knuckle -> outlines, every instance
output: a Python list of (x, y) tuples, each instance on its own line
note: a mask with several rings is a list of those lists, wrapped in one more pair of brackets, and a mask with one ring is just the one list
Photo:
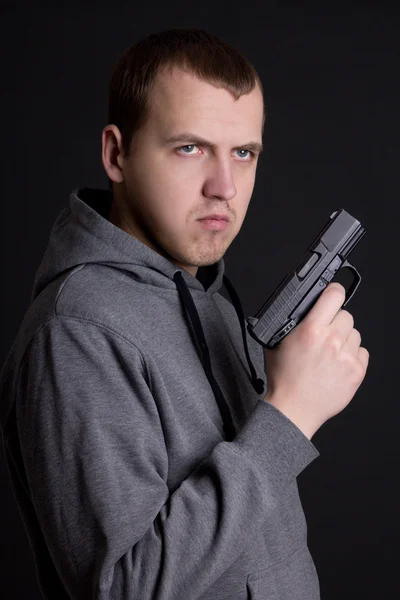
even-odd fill
[(345, 309), (341, 309), (341, 313), (348, 322), (353, 328), (354, 324), (354, 318), (352, 314), (348, 311)]
[(314, 345), (321, 336), (322, 335), (321, 328), (318, 324), (311, 322), (307, 322), (309, 323), (304, 323), (304, 327), (299, 330), (299, 335), (300, 333), (303, 343), (309, 345)]
[(360, 384), (364, 378), (366, 373), (366, 365), (361, 361), (360, 361), (358, 356), (354, 358), (354, 377), (356, 384)]
[(329, 336), (328, 339), (328, 343), (330, 348), (331, 348), (336, 352), (338, 352), (341, 348), (343, 344), (343, 341), (340, 335), (336, 332), (332, 332)]
[(358, 359), (354, 355), (348, 354), (344, 357), (344, 361), (346, 364), (347, 377), (352, 386), (359, 386), (361, 382), (364, 377), (365, 373), (364, 368)]
[(368, 351), (365, 347), (360, 347), (358, 351), (359, 356), (362, 356), (365, 362), (368, 364), (370, 355)]
[(366, 367), (358, 362), (358, 367), (356, 375), (356, 381), (358, 384), (359, 386), (363, 380), (366, 374)]
[(365, 373), (365, 369), (363, 364), (358, 360), (358, 357), (355, 358), (356, 362), (356, 370), (359, 376), (359, 377), (363, 378)]

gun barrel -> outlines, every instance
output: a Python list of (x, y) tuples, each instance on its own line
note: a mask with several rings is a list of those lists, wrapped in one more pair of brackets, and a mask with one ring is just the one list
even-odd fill
[(348, 256), (366, 233), (366, 230), (360, 224), (359, 227), (354, 233), (351, 238), (347, 241), (343, 247), (339, 252), (340, 256), (344, 259)]

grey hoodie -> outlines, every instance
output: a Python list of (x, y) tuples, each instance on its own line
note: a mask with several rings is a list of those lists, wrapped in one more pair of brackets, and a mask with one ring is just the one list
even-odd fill
[[(112, 192), (86, 188), (75, 190), (51, 230), (48, 246), (35, 278), (31, 302), (0, 374), (0, 422), (11, 481), (33, 551), (40, 589), (47, 600), (110, 600), (319, 600), (318, 577), (307, 546), (306, 522), (299, 497), (296, 477), (319, 454), (313, 444), (286, 416), (264, 400), (266, 385), (263, 348), (247, 333), (239, 300), (224, 273), (223, 258), (194, 277), (108, 221)], [(224, 282), (234, 305), (218, 292)]]

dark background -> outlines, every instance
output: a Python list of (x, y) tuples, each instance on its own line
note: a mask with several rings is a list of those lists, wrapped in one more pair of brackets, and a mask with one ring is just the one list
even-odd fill
[[(389, 307), (395, 278), (387, 260), (390, 242), (395, 245), (399, 215), (394, 194), (398, 172), (399, 107), (397, 45), (399, 24), (397, 3), (327, 3), (249, 2), (236, 5), (212, 2), (139, 3), (114, 1), (110, 3), (36, 3), (0, 2), (2, 172), (1, 187), (2, 294), (0, 363), (4, 361), (30, 300), (32, 282), (47, 243), (50, 228), (75, 186), (108, 187), (101, 161), (101, 129), (107, 122), (108, 83), (114, 63), (125, 48), (151, 32), (178, 27), (200, 27), (231, 42), (253, 63), (263, 80), (268, 116), (264, 137), (265, 150), (259, 163), (255, 189), (244, 226), (225, 256), (227, 272), (240, 295), (246, 316), (254, 314), (281, 279), (294, 265), (336, 208), (346, 208), (368, 231), (350, 258), (364, 279), (348, 306), (371, 357), (367, 376), (349, 406), (317, 432), (313, 440), (321, 455), (299, 477), (300, 492), (309, 527), (309, 543), (320, 577), (322, 600), (400, 599), (400, 586), (397, 573), (399, 557), (399, 502), (394, 483), (398, 475), (399, 408), (392, 366), (396, 354), (394, 314)], [(0, 576), (2, 600), (19, 599), (40, 600), (30, 549), (13, 497), (1, 448)], [(390, 367), (384, 372), (385, 355)], [(389, 206), (390, 220), (384, 217)]]

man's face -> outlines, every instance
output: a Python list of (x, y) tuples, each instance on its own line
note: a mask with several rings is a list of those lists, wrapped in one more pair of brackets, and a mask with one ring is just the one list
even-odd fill
[[(258, 150), (254, 154), (247, 149), (250, 142), (262, 144), (263, 97), (258, 86), (250, 94), (242, 96), (236, 101), (227, 90), (216, 88), (181, 70), (175, 69), (159, 73), (153, 89), (149, 108), (150, 118), (134, 138), (134, 151), (122, 162), (123, 182), (120, 187), (124, 196), (124, 222), (121, 226), (153, 249), (195, 276), (198, 267), (213, 264), (221, 258), (241, 228), (254, 187)], [(212, 223), (208, 225), (200, 219), (213, 214), (225, 215), (229, 219), (224, 228), (215, 229)], [(208, 146), (197, 138), (201, 138), (214, 146)], [(180, 135), (180, 140), (170, 141)]]

